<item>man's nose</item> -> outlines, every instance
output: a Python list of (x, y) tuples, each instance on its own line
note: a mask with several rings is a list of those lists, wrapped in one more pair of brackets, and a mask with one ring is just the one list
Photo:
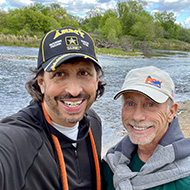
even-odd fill
[(145, 113), (142, 107), (138, 105), (135, 109), (133, 113), (133, 120), (135, 120), (137, 122), (143, 121), (145, 118)]
[(66, 92), (70, 94), (74, 97), (79, 95), (82, 91), (82, 87), (79, 80), (75, 79), (73, 79), (69, 80), (69, 82), (67, 83), (67, 87), (65, 89)]

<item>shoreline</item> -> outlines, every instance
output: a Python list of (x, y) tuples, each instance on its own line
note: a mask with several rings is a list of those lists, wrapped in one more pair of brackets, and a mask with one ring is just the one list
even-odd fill
[(190, 137), (190, 100), (188, 100), (184, 101), (177, 102), (178, 104), (178, 110), (176, 115), (178, 116), (180, 126), (185, 137)]

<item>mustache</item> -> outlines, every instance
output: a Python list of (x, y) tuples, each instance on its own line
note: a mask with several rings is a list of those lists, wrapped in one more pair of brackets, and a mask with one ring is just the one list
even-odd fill
[(69, 94), (65, 94), (58, 96), (55, 97), (56, 102), (57, 100), (70, 99), (75, 99), (73, 98), (80, 99), (88, 99), (91, 97), (87, 94), (79, 94), (76, 96), (74, 96), (68, 93)]

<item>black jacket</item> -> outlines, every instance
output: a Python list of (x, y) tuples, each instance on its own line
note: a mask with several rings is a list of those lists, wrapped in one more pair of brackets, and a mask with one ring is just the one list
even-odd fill
[(101, 154), (101, 123), (100, 119), (93, 110), (89, 110), (84, 118), (80, 121), (79, 128), (79, 133), (77, 141), (77, 147), (72, 146), (73, 141), (60, 133), (47, 122), (44, 116), (41, 105), (40, 103), (33, 102), (29, 106), (10, 117), (3, 119), (0, 124), (0, 190), (62, 190), (62, 183), (60, 169), (55, 147), (51, 135), (52, 132), (59, 139), (65, 162), (69, 187), (69, 190), (85, 190), (96, 189), (96, 175), (94, 162), (91, 145), (88, 132), (89, 128), (91, 128), (95, 143), (99, 159)]

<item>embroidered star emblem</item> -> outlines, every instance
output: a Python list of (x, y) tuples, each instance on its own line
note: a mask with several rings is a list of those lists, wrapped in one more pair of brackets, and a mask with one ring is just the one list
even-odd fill
[(75, 39), (71, 37), (68, 41), (69, 41), (70, 44), (76, 44), (76, 39)]

